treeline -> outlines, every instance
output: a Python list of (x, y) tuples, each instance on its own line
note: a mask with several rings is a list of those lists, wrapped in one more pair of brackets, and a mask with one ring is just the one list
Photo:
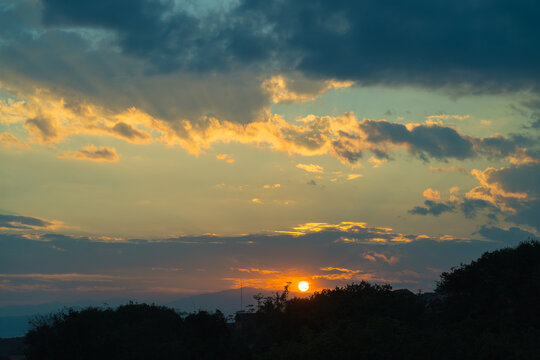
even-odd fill
[(442, 274), (434, 296), (429, 296), (393, 289), (388, 285), (375, 285), (364, 282), (321, 291), (306, 299), (288, 298), (287, 288), (271, 297), (257, 297), (258, 305), (252, 313), (240, 313), (235, 324), (228, 323), (221, 312), (210, 313), (202, 311), (186, 315), (165, 307), (132, 303), (116, 308), (88, 308), (80, 311), (68, 310), (35, 320), (25, 339), (27, 359), (314, 359), (540, 359), (540, 242), (528, 241), (516, 247), (486, 253), (470, 264), (462, 265)]

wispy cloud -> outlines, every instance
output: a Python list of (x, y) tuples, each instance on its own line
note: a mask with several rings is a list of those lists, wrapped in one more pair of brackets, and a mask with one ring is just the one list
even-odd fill
[(29, 230), (55, 230), (63, 226), (62, 222), (58, 221), (47, 220), (35, 217), (24, 216), (16, 215), (8, 215), (0, 214), (0, 230), (28, 231)]
[(328, 80), (319, 82), (302, 79), (304, 83), (304, 89), (306, 88), (305, 83), (308, 81), (311, 88), (309, 92), (296, 92), (290, 88), (290, 83), (295, 81), (282, 75), (276, 75), (262, 82), (262, 88), (270, 94), (273, 103), (292, 102), (303, 103), (310, 100), (314, 100), (319, 96), (332, 89), (345, 88), (355, 85), (353, 81), (344, 81)]
[(76, 151), (70, 151), (63, 154), (56, 155), (61, 158), (67, 158), (79, 160), (88, 160), (98, 162), (115, 162), (119, 160), (119, 157), (114, 148), (110, 147), (97, 147), (94, 145), (88, 145)]
[(3, 132), (1, 133), (0, 134), (0, 144), (8, 149), (12, 147), (19, 148), (27, 149), (31, 147), (27, 144), (22, 142), (16, 137), (12, 134), (7, 132)]
[(467, 173), (467, 171), (462, 166), (458, 166), (440, 167), (436, 167), (430, 166), (429, 169), (434, 172), (458, 172)]
[(314, 164), (297, 164), (296, 167), (311, 173), (322, 173), (324, 172), (324, 168), (322, 166)]
[(28, 274), (0, 274), (0, 278), (13, 279), (28, 279), (45, 282), (109, 282), (118, 278), (117, 276), (94, 274), (68, 273), (47, 274), (41, 273), (30, 273)]
[(217, 154), (216, 157), (219, 161), (220, 160), (224, 161), (228, 163), (233, 163), (235, 162), (234, 155), (230, 154)]

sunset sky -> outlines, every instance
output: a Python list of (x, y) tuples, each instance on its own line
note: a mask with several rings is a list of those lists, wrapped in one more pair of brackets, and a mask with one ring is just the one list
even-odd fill
[(485, 251), (512, 245), (540, 234), (540, 5), (535, 1), (308, 0), (280, 1), (100, 0), (80, 2), (69, 0), (0, 0), (0, 305), (118, 297), (158, 300), (232, 288), (240, 285), (280, 290), (286, 282), (309, 281), (313, 290), (364, 280), (424, 291), (432, 290), (440, 273), (477, 257)]

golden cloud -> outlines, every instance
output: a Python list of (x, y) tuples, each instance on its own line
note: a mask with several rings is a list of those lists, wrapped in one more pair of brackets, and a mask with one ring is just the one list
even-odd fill
[(438, 190), (434, 190), (430, 188), (428, 188), (423, 192), (423, 196), (429, 200), (436, 201), (440, 201), (441, 199), (440, 193)]
[(321, 166), (314, 164), (297, 164), (296, 167), (311, 173), (322, 173), (324, 172), (324, 168)]
[(12, 134), (7, 132), (2, 132), (4, 133), (0, 133), (0, 144), (8, 149), (12, 147), (27, 149), (31, 147), (27, 144), (22, 142), (16, 137)]
[(217, 154), (216, 157), (216, 159), (224, 161), (228, 163), (234, 163), (235, 161), (235, 160), (232, 154)]
[(465, 194), (465, 197), (469, 199), (477, 199), (486, 201), (490, 203), (503, 211), (514, 213), (517, 211), (508, 204), (507, 199), (514, 199), (526, 201), (528, 197), (527, 193), (515, 192), (506, 192), (499, 183), (490, 181), (490, 176), (498, 170), (494, 168), (490, 167), (483, 171), (476, 169), (471, 170), (471, 174), (475, 176), (481, 185), (472, 189)]
[(351, 81), (343, 81), (329, 80), (325, 81), (321, 84), (311, 84), (318, 88), (313, 92), (296, 92), (291, 89), (289, 84), (291, 80), (282, 75), (276, 75), (264, 81), (260, 87), (269, 94), (273, 103), (277, 104), (283, 102), (292, 102), (303, 103), (307, 101), (314, 100), (331, 89), (346, 88), (351, 86), (355, 83)]

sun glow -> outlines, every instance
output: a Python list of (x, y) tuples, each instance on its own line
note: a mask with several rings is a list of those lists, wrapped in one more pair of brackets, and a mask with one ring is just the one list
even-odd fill
[(301, 281), (298, 285), (298, 289), (303, 292), (307, 291), (309, 288), (309, 283), (305, 281)]

